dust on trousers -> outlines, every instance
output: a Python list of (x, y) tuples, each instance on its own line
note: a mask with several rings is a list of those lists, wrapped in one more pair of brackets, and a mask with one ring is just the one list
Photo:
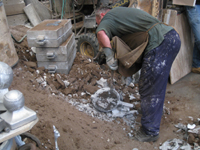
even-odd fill
[(164, 39), (162, 43), (157, 47), (154, 49), (150, 51), (144, 56), (143, 61), (139, 83), (139, 92), (141, 96), (141, 106), (142, 114), (141, 123), (144, 130), (148, 135), (158, 135), (159, 133), (161, 119), (163, 111), (163, 107), (164, 103), (166, 88), (170, 71), (173, 62), (179, 51), (181, 44), (180, 38), (177, 32), (173, 29), (164, 35)]

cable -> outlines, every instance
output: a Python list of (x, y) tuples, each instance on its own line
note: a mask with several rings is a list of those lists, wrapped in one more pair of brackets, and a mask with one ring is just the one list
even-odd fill
[(14, 42), (20, 43), (26, 38), (27, 34), (22, 37), (21, 40), (17, 41), (11, 33), (11, 37), (16, 41)]
[(61, 18), (62, 20), (65, 13), (66, 0), (61, 1), (63, 2), (62, 5), (62, 7)]

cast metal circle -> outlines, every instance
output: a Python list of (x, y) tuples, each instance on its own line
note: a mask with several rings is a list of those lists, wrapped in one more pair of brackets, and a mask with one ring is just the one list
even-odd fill
[[(94, 107), (98, 110), (102, 112), (110, 112), (116, 108), (120, 99), (120, 96), (118, 92), (114, 89), (113, 88), (111, 92), (111, 89), (108, 87), (104, 88), (103, 88), (96, 91), (95, 94), (91, 96), (92, 103)], [(104, 98), (101, 98), (100, 95), (101, 94), (103, 93), (102, 90), (105, 92), (109, 92), (108, 91), (115, 95), (116, 99), (113, 99), (113, 100), (109, 102), (109, 96), (108, 99)], [(101, 105), (97, 104), (100, 102), (101, 104), (101, 102), (105, 103), (104, 102), (102, 102), (106, 100), (108, 102), (106, 107), (101, 107)], [(99, 98), (96, 98), (97, 97)]]

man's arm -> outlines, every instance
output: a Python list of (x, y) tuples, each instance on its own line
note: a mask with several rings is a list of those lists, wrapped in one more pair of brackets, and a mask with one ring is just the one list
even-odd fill
[(111, 46), (109, 37), (106, 35), (105, 31), (99, 31), (97, 34), (97, 38), (100, 45), (103, 49), (103, 51), (106, 56), (106, 62), (108, 66), (109, 66), (111, 70), (117, 70), (118, 68), (118, 63), (116, 59), (114, 57), (114, 53)]
[(107, 47), (112, 49), (110, 42), (110, 40), (108, 36), (106, 35), (105, 31), (102, 30), (97, 33), (97, 38), (99, 43), (102, 48)]

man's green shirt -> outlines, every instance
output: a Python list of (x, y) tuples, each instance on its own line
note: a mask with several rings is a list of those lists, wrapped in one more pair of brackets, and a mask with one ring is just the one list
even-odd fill
[[(160, 22), (160, 21), (146, 12), (139, 9), (123, 7), (117, 7), (106, 13), (106, 14), (101, 21), (96, 31), (96, 33), (102, 30), (104, 30), (107, 35), (110, 39), (110, 40), (115, 36), (121, 37), (121, 36), (132, 33), (141, 32), (147, 31), (150, 28), (155, 24)], [(166, 33), (173, 29), (172, 27), (164, 25), (165, 24), (157, 24), (148, 32), (149, 34), (149, 42), (145, 50), (145, 53), (159, 46), (162, 42)]]

